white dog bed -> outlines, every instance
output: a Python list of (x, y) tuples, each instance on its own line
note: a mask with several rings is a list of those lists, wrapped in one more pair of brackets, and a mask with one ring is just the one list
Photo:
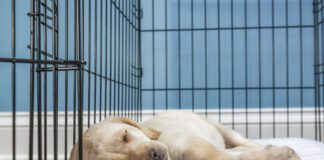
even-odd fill
[(281, 138), (277, 139), (268, 139), (256, 140), (254, 141), (260, 144), (270, 144), (274, 145), (283, 146), (285, 145), (290, 147), (294, 149), (300, 156), (302, 160), (324, 160), (324, 143), (306, 139), (294, 138)]

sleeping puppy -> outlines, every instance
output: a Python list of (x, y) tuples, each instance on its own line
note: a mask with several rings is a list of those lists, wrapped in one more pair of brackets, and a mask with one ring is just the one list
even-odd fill
[[(193, 113), (186, 111), (167, 111), (139, 124), (127, 118), (111, 118), (90, 127), (83, 135), (83, 156), (84, 160), (300, 160), (299, 156), (290, 147), (261, 146), (243, 137), (232, 130), (228, 129), (211, 119), (205, 118)], [(76, 143), (72, 150), (70, 160), (78, 160), (78, 146)]]

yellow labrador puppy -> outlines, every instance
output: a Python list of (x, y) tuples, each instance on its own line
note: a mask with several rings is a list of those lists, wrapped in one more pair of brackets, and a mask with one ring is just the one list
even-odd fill
[[(205, 118), (193, 113), (186, 111), (167, 111), (139, 124), (126, 118), (110, 118), (89, 128), (83, 135), (83, 156), (84, 160), (300, 160), (299, 156), (289, 147), (261, 146), (243, 137), (232, 130), (226, 128), (213, 120)], [(70, 160), (78, 160), (78, 148), (77, 143), (72, 149)]]

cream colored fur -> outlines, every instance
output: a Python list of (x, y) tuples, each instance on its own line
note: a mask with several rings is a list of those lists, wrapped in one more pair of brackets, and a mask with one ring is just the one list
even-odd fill
[[(167, 111), (139, 124), (125, 118), (116, 118), (108, 119), (92, 127), (85, 133), (83, 138), (84, 146), (83, 154), (85, 160), (300, 160), (299, 156), (289, 147), (261, 146), (243, 137), (232, 130), (226, 128), (212, 119), (208, 119), (187, 111)], [(126, 129), (132, 140), (125, 144), (119, 139)], [(75, 145), (71, 155), (71, 160), (77, 160), (77, 145)], [(158, 151), (158, 157), (152, 155), (152, 151)]]

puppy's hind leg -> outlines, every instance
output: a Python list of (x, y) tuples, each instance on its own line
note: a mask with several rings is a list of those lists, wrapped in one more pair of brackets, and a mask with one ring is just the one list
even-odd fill
[(230, 154), (229, 154), (224, 150), (219, 149), (207, 141), (198, 137), (192, 137), (185, 143), (188, 143), (184, 146), (187, 146), (184, 150), (183, 154), (181, 159), (184, 160), (238, 160), (238, 158), (237, 156), (233, 156)]
[(209, 122), (215, 126), (223, 137), (224, 138), (227, 149), (226, 150), (227, 155), (232, 155), (230, 156), (235, 157), (240, 160), (300, 160), (300, 157), (296, 154), (294, 150), (289, 147), (285, 146), (282, 147), (278, 146), (270, 146), (272, 145), (264, 146), (260, 145), (246, 138), (245, 138), (236, 132), (223, 126), (215, 121), (211, 119), (208, 119)]

